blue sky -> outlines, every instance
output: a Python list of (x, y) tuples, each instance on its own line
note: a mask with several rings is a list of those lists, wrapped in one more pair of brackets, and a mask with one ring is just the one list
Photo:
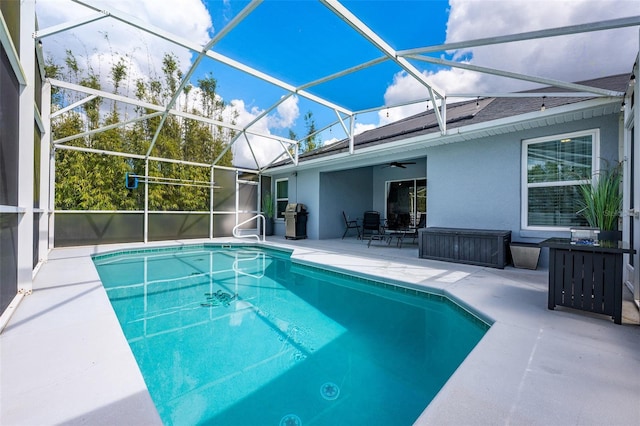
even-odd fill
[[(395, 50), (400, 50), (591, 22), (636, 15), (640, 10), (636, 0), (501, 0), (395, 1), (345, 0), (341, 3)], [(334, 15), (325, 5), (313, 0), (266, 0), (212, 49), (216, 52), (293, 85), (298, 86), (383, 56), (381, 52)], [(515, 72), (568, 81), (576, 81), (630, 71), (638, 49), (638, 27), (436, 53), (432, 56)], [(131, 65), (128, 85), (123, 90), (132, 90), (134, 80), (160, 74), (162, 55), (167, 52), (175, 54), (185, 72), (195, 57), (194, 53), (167, 41), (151, 37), (140, 31), (109, 18), (43, 39), (45, 54), (61, 63), (66, 49), (73, 50), (85, 66), (98, 69), (105, 88), (109, 87), (109, 68), (114, 58), (125, 57)], [(81, 0), (102, 9), (119, 11), (198, 45), (204, 45), (230, 22), (249, 2), (232, 0)], [(427, 97), (426, 90), (390, 60), (307, 90), (352, 111), (398, 104)], [(259, 114), (276, 103), (287, 91), (250, 76), (221, 63), (206, 58), (195, 73), (191, 82), (210, 74), (218, 80), (218, 94), (239, 113), (241, 124), (250, 122)], [(454, 68), (435, 67), (420, 61), (411, 61), (428, 81), (448, 94), (503, 92), (528, 89), (532, 84)], [(287, 136), (290, 128), (301, 137), (305, 132), (303, 116), (311, 110), (318, 128), (337, 120), (335, 112), (297, 95), (289, 99), (255, 126), (260, 133)], [(36, 0), (40, 28), (78, 19), (93, 12), (69, 0)], [(361, 131), (425, 110), (425, 104), (398, 107), (357, 115), (356, 130)], [(325, 143), (345, 136), (338, 125), (320, 135)], [(264, 159), (269, 158), (273, 144), (260, 141)], [(249, 156), (246, 148), (238, 145), (237, 158)]]

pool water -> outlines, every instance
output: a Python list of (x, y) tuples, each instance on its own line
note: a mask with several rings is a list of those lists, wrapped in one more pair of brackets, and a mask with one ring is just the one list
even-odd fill
[(294, 263), (283, 253), (251, 247), (201, 246), (160, 249), (95, 256), (94, 262), (162, 420), (167, 425), (213, 424), (220, 425), (407, 425), (413, 423), (488, 329), (488, 325), (444, 297)]

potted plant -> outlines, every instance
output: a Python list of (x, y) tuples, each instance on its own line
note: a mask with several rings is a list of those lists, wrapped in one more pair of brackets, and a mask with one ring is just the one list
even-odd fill
[(274, 205), (273, 198), (270, 192), (267, 191), (263, 194), (262, 199), (262, 213), (265, 217), (265, 235), (269, 236), (273, 235), (273, 229), (274, 225), (273, 221), (274, 215)]
[(596, 177), (594, 182), (581, 185), (579, 189), (582, 199), (579, 200), (580, 209), (578, 213), (583, 216), (591, 227), (600, 229), (600, 234), (599, 238), (605, 240), (620, 240), (621, 234), (618, 230), (618, 221), (622, 208), (623, 197), (619, 187), (622, 177), (622, 163), (618, 163), (615, 167), (608, 168), (600, 171)]

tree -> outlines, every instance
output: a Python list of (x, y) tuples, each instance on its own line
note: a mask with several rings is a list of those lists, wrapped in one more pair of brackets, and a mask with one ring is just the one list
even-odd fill
[[(306, 131), (306, 135), (301, 141), (299, 145), (299, 152), (302, 153), (309, 152), (316, 149), (322, 143), (318, 134), (312, 112), (308, 111), (304, 116), (305, 125)], [(296, 134), (290, 131), (290, 136), (291, 134), (295, 135)]]
[[(212, 163), (225, 149), (233, 132), (221, 126), (210, 125), (196, 120), (180, 118), (168, 114), (160, 128), (162, 118), (158, 116), (137, 122), (127, 128), (119, 127), (68, 141), (68, 145), (107, 151), (146, 154), (155, 138), (151, 156), (208, 164)], [(124, 177), (127, 172), (142, 176), (146, 174), (144, 160), (59, 149), (56, 152), (56, 208), (86, 210), (126, 210), (143, 208), (144, 194), (142, 190), (129, 190), (125, 188)], [(98, 97), (82, 104), (81, 110), (68, 112), (52, 120), (52, 133), (55, 140), (120, 122), (121, 112), (115, 103), (107, 110), (102, 109), (102, 98)], [(149, 207), (153, 210), (209, 210), (210, 191), (207, 187), (149, 184)], [(147, 80), (135, 80), (135, 98), (152, 103), (166, 105), (182, 82), (180, 66), (175, 55), (165, 53), (161, 77), (155, 76)], [(211, 168), (149, 160), (149, 176), (185, 183), (192, 181), (209, 182)], [(64, 74), (74, 83), (101, 90), (100, 76), (91, 70), (83, 70), (71, 51), (66, 51), (65, 64), (61, 66), (48, 59), (45, 69), (48, 77), (57, 78)], [(192, 106), (189, 112), (223, 121), (226, 106), (216, 94), (217, 80), (209, 76), (197, 82), (203, 96), (202, 109)], [(121, 57), (112, 64), (110, 72), (114, 93), (118, 94), (122, 89), (122, 83), (129, 73), (127, 63)], [(52, 89), (52, 104), (60, 108), (80, 99), (78, 95)], [(218, 165), (232, 166), (232, 153), (228, 149)], [(156, 111), (137, 106), (134, 112), (140, 116)], [(187, 84), (183, 92), (187, 101), (193, 87)], [(234, 115), (230, 118), (233, 124), (238, 115)], [(188, 101), (183, 108), (187, 111)]]

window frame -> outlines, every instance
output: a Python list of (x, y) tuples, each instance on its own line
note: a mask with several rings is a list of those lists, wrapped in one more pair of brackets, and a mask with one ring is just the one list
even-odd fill
[[(428, 205), (427, 194), (427, 177), (415, 177), (417, 178), (394, 179), (385, 181), (385, 207), (384, 211), (386, 219), (389, 219), (388, 207), (391, 184), (399, 182), (412, 182), (413, 188), (413, 211), (409, 213), (411, 217), (412, 225), (410, 226), (417, 226), (419, 220), (417, 215), (426, 215), (428, 210), (427, 205)], [(419, 198), (417, 189), (419, 181), (425, 181), (425, 211), (419, 211), (418, 200)]]
[[(569, 231), (572, 226), (551, 226), (529, 225), (528, 221), (529, 193), (529, 188), (544, 187), (576, 186), (591, 182), (599, 172), (600, 144), (600, 130), (596, 128), (587, 130), (572, 132), (522, 140), (521, 148), (521, 229), (529, 231)], [(592, 140), (591, 161), (591, 179), (554, 182), (540, 182), (528, 183), (528, 147), (535, 144), (560, 140), (570, 138), (584, 137), (585, 136), (591, 136)]]
[[(278, 208), (279, 202), (284, 201), (286, 202), (285, 205), (289, 203), (288, 188), (289, 187), (288, 182), (289, 178), (282, 178), (280, 179), (276, 179), (274, 184), (275, 202), (275, 215), (274, 219), (282, 221), (284, 220), (284, 210), (280, 211)], [(279, 182), (286, 182), (287, 186), (287, 197), (281, 197), (279, 193)]]

